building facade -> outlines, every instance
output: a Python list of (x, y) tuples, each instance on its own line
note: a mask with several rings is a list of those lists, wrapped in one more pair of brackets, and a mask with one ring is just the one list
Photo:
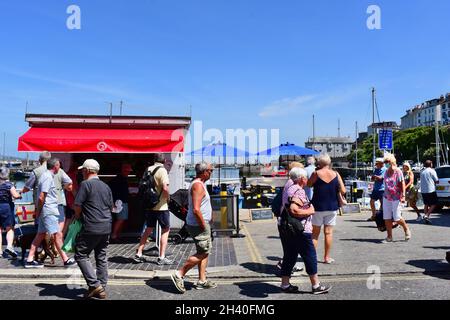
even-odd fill
[(306, 148), (312, 149), (317, 151), (321, 153), (325, 153), (329, 154), (331, 158), (345, 158), (350, 154), (352, 150), (352, 146), (354, 142), (352, 138), (348, 137), (316, 137), (314, 138), (309, 138), (305, 144)]
[(435, 125), (436, 113), (439, 112), (441, 117), (441, 123), (445, 125), (450, 124), (450, 93), (437, 99), (429, 100), (406, 111), (406, 113), (401, 119), (401, 128), (402, 130), (424, 126), (431, 126)]

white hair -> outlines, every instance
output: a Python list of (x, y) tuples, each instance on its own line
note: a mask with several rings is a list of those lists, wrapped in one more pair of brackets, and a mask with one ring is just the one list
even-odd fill
[(316, 161), (315, 157), (311, 156), (307, 158), (307, 164), (309, 165), (313, 165), (317, 162)]
[(1, 167), (0, 170), (0, 180), (4, 180), (5, 181), (9, 179), (10, 170), (9, 169), (5, 167)]
[(326, 154), (322, 154), (318, 157), (317, 162), (321, 167), (330, 165), (331, 163), (331, 159), (329, 155), (325, 153)]
[(296, 182), (300, 179), (303, 178), (307, 178), (307, 173), (305, 169), (297, 167), (295, 167), (290, 170), (289, 175), (290, 179), (295, 183)]
[(197, 163), (195, 167), (196, 174), (199, 175), (203, 173), (207, 170), (208, 170), (210, 164), (207, 162), (204, 161)]
[(47, 151), (45, 151), (41, 153), (39, 157), (39, 162), (42, 164), (46, 162), (51, 159), (51, 153)]

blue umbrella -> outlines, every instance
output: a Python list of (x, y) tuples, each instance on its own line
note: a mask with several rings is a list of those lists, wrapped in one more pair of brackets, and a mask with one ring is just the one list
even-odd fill
[(220, 158), (222, 157), (226, 159), (226, 157), (234, 157), (235, 159), (238, 157), (247, 157), (251, 155), (248, 151), (244, 151), (234, 147), (229, 146), (225, 143), (218, 142), (193, 151), (189, 153), (192, 156), (204, 156), (219, 157), (219, 186), (220, 184)]
[(320, 154), (317, 151), (310, 149), (298, 146), (294, 144), (287, 143), (285, 144), (281, 144), (280, 146), (276, 147), (257, 153), (258, 156), (287, 156), (291, 155), (304, 156), (312, 156)]

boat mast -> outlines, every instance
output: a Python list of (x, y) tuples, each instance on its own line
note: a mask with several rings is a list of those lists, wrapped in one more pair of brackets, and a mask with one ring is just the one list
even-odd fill
[(373, 141), (373, 166), (375, 165), (376, 155), (376, 129), (374, 128), (375, 126), (375, 89), (373, 86), (372, 91), (372, 121)]
[(356, 120), (356, 147), (355, 151), (356, 157), (356, 178), (358, 178), (358, 123)]

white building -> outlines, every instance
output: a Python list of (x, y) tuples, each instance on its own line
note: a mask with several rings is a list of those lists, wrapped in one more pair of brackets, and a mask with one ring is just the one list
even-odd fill
[(429, 100), (406, 111), (406, 115), (401, 118), (401, 130), (423, 126), (432, 126), (435, 124), (436, 114), (436, 107), (441, 104), (441, 108), (440, 110), (441, 114), (442, 124), (446, 125), (450, 123), (450, 92), (445, 96), (441, 96), (441, 98)]

